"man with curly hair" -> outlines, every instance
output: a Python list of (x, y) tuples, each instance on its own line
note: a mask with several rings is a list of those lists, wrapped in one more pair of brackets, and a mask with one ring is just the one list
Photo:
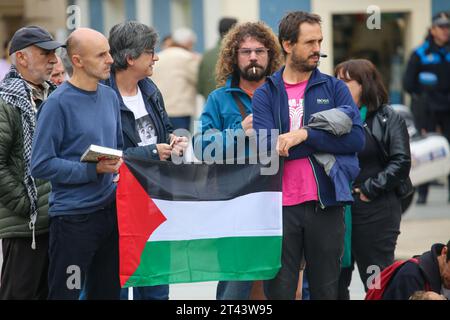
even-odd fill
[[(253, 120), (251, 101), (255, 90), (264, 83), (265, 79), (278, 69), (282, 62), (281, 48), (273, 31), (264, 22), (248, 22), (236, 25), (224, 37), (216, 66), (216, 81), (220, 87), (209, 95), (200, 118), (199, 134), (194, 139), (195, 146), (194, 151), (198, 159), (205, 160), (220, 161), (226, 159), (231, 160), (248, 156), (248, 143), (245, 144), (245, 150), (238, 150), (239, 137), (252, 136)], [(206, 149), (208, 145), (219, 140), (223, 143), (223, 150), (217, 150), (207, 155)], [(211, 155), (213, 159), (206, 158)]]
[[(235, 25), (224, 37), (216, 66), (216, 80), (220, 87), (210, 94), (200, 118), (200, 133), (194, 138), (196, 157), (208, 162), (205, 150), (212, 142), (216, 143), (220, 140), (223, 144), (223, 150), (216, 150), (212, 155), (213, 161), (232, 160), (244, 157), (249, 155), (248, 143), (244, 144), (245, 150), (238, 150), (238, 139), (247, 139), (252, 135), (253, 121), (251, 101), (255, 90), (264, 83), (265, 79), (280, 67), (282, 57), (276, 36), (268, 26), (261, 22), (249, 22)], [(220, 281), (217, 290), (217, 299), (221, 300), (236, 299), (249, 299), (252, 286), (252, 281)], [(233, 156), (229, 156), (231, 149)], [(222, 155), (218, 154), (223, 151)]]

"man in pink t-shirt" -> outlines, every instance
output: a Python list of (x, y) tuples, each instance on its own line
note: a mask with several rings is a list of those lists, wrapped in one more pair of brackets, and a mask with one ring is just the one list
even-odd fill
[[(322, 38), (321, 19), (318, 15), (297, 11), (288, 13), (281, 21), (279, 27), (279, 38), (286, 60), (285, 67), (268, 78), (265, 84), (255, 91), (253, 101), (254, 129), (259, 132), (263, 129), (277, 129), (281, 131), (276, 142), (276, 150), (284, 161), (283, 182), (283, 234), (281, 267), (276, 277), (265, 283), (265, 294), (270, 299), (295, 299), (300, 267), (303, 256), (305, 260), (311, 300), (338, 299), (338, 284), (344, 241), (344, 203), (337, 199), (336, 193), (348, 191), (351, 181), (344, 181), (338, 185), (315, 160), (314, 155), (318, 153), (325, 153), (337, 156), (343, 155), (356, 158), (356, 153), (362, 150), (364, 143), (364, 132), (357, 108), (346, 85), (334, 77), (321, 73), (318, 68)], [(349, 106), (357, 116), (353, 119), (351, 132), (338, 137), (322, 130), (306, 127), (312, 114), (342, 106)]]
[[(299, 158), (301, 159), (290, 160), (286, 160), (284, 165), (283, 184), (283, 206), (291, 206), (310, 201), (317, 201), (318, 199), (317, 186), (311, 165), (308, 158)], [(287, 83), (285, 79), (284, 82), (288, 97), (290, 124), (290, 130), (292, 131), (297, 130), (303, 127), (304, 95), (308, 80), (305, 80), (295, 84)]]

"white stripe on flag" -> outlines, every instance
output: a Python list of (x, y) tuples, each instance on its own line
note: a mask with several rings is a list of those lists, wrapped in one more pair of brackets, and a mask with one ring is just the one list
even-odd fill
[(206, 239), (228, 237), (269, 236), (282, 236), (282, 192), (260, 192), (250, 194), (224, 201), (179, 201), (153, 200), (167, 219), (151, 236), (149, 241), (160, 241)]

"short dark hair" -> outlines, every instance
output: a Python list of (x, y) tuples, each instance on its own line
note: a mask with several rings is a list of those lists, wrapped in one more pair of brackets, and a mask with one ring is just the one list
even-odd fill
[(335, 69), (335, 77), (341, 75), (341, 78), (348, 81), (353, 80), (357, 81), (362, 86), (361, 99), (361, 104), (366, 106), (369, 112), (375, 111), (381, 106), (388, 103), (388, 95), (380, 74), (373, 63), (365, 59), (351, 59), (338, 64)]
[(111, 28), (109, 35), (110, 53), (114, 60), (113, 67), (114, 70), (126, 70), (128, 66), (127, 58), (137, 59), (145, 50), (154, 50), (158, 37), (156, 31), (151, 27), (136, 21), (128, 21), (116, 25)]
[(317, 24), (321, 25), (321, 18), (319, 15), (306, 12), (302, 11), (295, 11), (291, 12), (288, 12), (282, 19), (279, 24), (278, 36), (279, 42), (285, 56), (287, 54), (283, 48), (283, 41), (288, 41), (292, 44), (297, 43), (300, 31), (301, 24), (306, 23), (313, 24)]
[(70, 77), (72, 77), (73, 73), (73, 66), (69, 56), (67, 50), (63, 48), (61, 48), (59, 52), (59, 55), (63, 64), (65, 70), (69, 76)]
[(220, 37), (223, 38), (230, 29), (238, 22), (237, 19), (233, 18), (225, 17), (219, 20), (219, 29)]

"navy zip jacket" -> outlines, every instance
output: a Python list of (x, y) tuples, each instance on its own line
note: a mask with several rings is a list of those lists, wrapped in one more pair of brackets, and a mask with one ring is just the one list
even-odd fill
[[(345, 204), (336, 200), (335, 188), (331, 179), (327, 175), (323, 167), (312, 157), (314, 153), (323, 152), (338, 155), (353, 155), (357, 157), (356, 153), (364, 149), (365, 137), (362, 122), (357, 108), (347, 87), (344, 82), (328, 75), (323, 74), (316, 68), (312, 73), (307, 85), (304, 98), (304, 106), (303, 127), (308, 123), (312, 114), (345, 105), (355, 108), (356, 115), (353, 119), (353, 125), (350, 133), (338, 137), (325, 131), (308, 128), (308, 139), (300, 144), (291, 148), (287, 160), (293, 160), (307, 157), (312, 165), (318, 188), (318, 196), (321, 207), (338, 206)], [(284, 67), (267, 79), (266, 83), (256, 90), (252, 101), (253, 111), (253, 126), (259, 135), (259, 129), (269, 129), (268, 138), (269, 148), (274, 146), (275, 138), (270, 135), (270, 129), (278, 129), (281, 135), (290, 131), (290, 120), (287, 94), (282, 76)]]
[[(147, 146), (139, 146), (138, 144), (141, 140), (137, 130), (135, 118), (133, 112), (127, 108), (121, 96), (115, 80), (115, 73), (111, 73), (110, 79), (104, 82), (116, 92), (119, 99), (124, 143), (124, 155), (146, 159), (160, 160), (156, 145), (155, 143)], [(142, 93), (146, 109), (154, 124), (156, 133), (158, 138), (157, 143), (169, 143), (170, 139), (169, 135), (174, 131), (169, 120), (161, 93), (152, 80), (146, 78), (139, 81), (138, 85)]]
[(414, 257), (419, 259), (419, 264), (412, 262), (407, 262), (400, 268), (396, 272), (390, 280), (383, 294), (383, 300), (408, 300), (409, 298), (414, 292), (422, 290), (427, 291), (432, 291), (436, 293), (441, 294), (442, 281), (437, 258), (440, 254), (445, 244), (436, 244), (432, 245), (431, 250), (424, 253), (420, 256)]

